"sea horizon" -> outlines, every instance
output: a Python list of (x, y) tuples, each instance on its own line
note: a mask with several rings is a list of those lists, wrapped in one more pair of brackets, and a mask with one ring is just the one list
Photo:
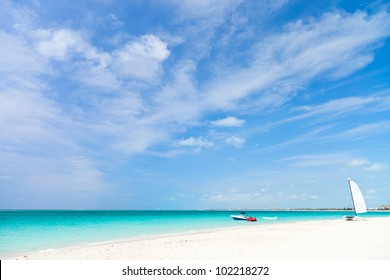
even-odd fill
[[(149, 209), (92, 209), (70, 208), (52, 208), (48, 209), (44, 208), (18, 208), (0, 209), (0, 211), (353, 211), (353, 208), (349, 207), (323, 207), (313, 208), (309, 207), (307, 208), (208, 208), (170, 209), (157, 209), (153, 208)], [(386, 211), (390, 212), (390, 209), (381, 209), (378, 207), (367, 208), (368, 211)]]

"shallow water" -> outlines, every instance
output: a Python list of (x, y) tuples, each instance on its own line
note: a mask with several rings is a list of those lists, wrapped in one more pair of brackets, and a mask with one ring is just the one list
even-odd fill
[[(245, 221), (234, 221), (229, 215), (239, 214), (239, 211), (130, 211), (100, 211), (56, 210), (1, 210), (0, 215), (0, 257), (14, 255), (34, 251), (59, 248), (83, 244), (89, 244), (131, 238), (193, 231), (218, 228), (240, 226), (249, 226), (253, 224)], [(351, 215), (353, 212), (343, 211), (247, 211), (248, 215), (257, 217), (258, 223), (279, 223), (296, 221), (326, 219), (338, 219), (344, 215)], [(390, 216), (390, 212), (379, 212), (375, 211), (360, 215), (364, 217), (377, 217)], [(278, 216), (279, 220), (265, 220), (261, 217), (273, 217)]]

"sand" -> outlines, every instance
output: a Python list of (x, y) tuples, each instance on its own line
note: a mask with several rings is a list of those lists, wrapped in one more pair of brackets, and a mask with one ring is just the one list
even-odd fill
[(368, 218), (360, 221), (329, 220), (266, 224), (259, 222), (243, 227), (213, 230), (184, 234), (160, 236), (141, 240), (128, 240), (103, 244), (89, 245), (53, 250), (48, 250), (26, 254), (12, 259), (62, 260), (196, 260), (332, 260), (390, 260), (390, 218)]

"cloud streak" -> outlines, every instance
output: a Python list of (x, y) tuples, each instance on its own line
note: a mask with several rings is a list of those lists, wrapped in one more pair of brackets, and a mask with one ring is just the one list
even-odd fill
[(299, 21), (289, 24), (282, 33), (271, 36), (256, 44), (252, 51), (254, 62), (246, 69), (235, 69), (234, 73), (225, 75), (211, 84), (209, 90), (209, 101), (213, 107), (224, 109), (234, 108), (242, 100), (252, 97), (260, 110), (269, 107), (278, 107), (291, 100), (297, 90), (320, 75), (324, 75), (330, 79), (342, 77), (364, 67), (373, 60), (373, 51), (380, 41), (389, 36), (390, 21), (387, 12), (382, 12), (369, 16), (361, 11), (354, 14), (340, 13), (326, 13), (320, 18), (306, 23)]

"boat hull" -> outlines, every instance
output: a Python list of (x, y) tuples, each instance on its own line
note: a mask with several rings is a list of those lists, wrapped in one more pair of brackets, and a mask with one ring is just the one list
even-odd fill
[(246, 220), (246, 217), (241, 215), (231, 215), (231, 219), (232, 218), (235, 220)]
[(363, 221), (366, 219), (359, 216), (343, 216), (342, 218), (346, 221)]

